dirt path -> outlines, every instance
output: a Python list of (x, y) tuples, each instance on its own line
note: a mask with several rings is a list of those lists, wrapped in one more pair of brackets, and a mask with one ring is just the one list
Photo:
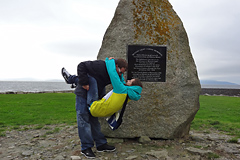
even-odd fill
[[(207, 159), (230, 160), (235, 160), (240, 159), (240, 143), (230, 143), (228, 142), (232, 137), (220, 133), (212, 130), (213, 131), (203, 132), (191, 131), (189, 136), (182, 139), (170, 140), (154, 140), (148, 141), (146, 140), (141, 144), (138, 139), (108, 139), (109, 143), (115, 145), (117, 149), (115, 152), (109, 153), (98, 153), (94, 147), (93, 149), (97, 157), (96, 159), (103, 160), (108, 160), (112, 159), (116, 160), (129, 159), (139, 160), (143, 159), (152, 160), (203, 160)], [(58, 125), (51, 125), (41, 128), (34, 126), (23, 126), (17, 129), (12, 129), (6, 132), (6, 137), (0, 137), (0, 160), (30, 159), (35, 160), (39, 159), (46, 160), (80, 159), (87, 159), (80, 154), (80, 141), (78, 137), (76, 126)]]

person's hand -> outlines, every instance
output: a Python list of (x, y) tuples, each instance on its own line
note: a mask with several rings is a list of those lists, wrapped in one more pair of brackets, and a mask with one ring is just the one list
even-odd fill
[(114, 59), (116, 58), (113, 57), (109, 57), (109, 60)]
[(89, 85), (85, 85), (81, 87), (88, 91), (89, 89)]

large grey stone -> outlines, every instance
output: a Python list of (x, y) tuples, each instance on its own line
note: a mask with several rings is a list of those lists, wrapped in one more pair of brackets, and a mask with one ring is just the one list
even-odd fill
[(157, 158), (158, 159), (171, 160), (173, 159), (168, 156), (168, 151), (167, 150), (155, 151), (152, 150), (151, 152), (148, 152), (145, 154), (150, 155)]
[(202, 150), (197, 148), (191, 147), (186, 148), (187, 151), (194, 154), (198, 154), (203, 156), (206, 155), (213, 153), (211, 150)]
[(141, 99), (136, 102), (132, 101), (128, 103), (123, 119), (123, 124), (115, 131), (111, 131), (104, 119), (101, 119), (103, 133), (107, 136), (111, 137), (130, 138), (143, 136), (147, 136), (151, 138), (159, 138), (170, 139), (183, 136), (189, 133), (190, 124), (199, 108), (199, 97), (201, 89), (196, 68), (190, 49), (187, 34), (180, 19), (173, 9), (171, 4), (166, 0), (120, 0), (114, 16), (104, 36), (101, 48), (98, 55), (98, 59), (104, 59), (107, 57), (126, 58), (126, 52), (127, 45), (133, 44), (148, 45), (167, 45), (167, 61), (166, 82), (143, 82), (144, 86)]

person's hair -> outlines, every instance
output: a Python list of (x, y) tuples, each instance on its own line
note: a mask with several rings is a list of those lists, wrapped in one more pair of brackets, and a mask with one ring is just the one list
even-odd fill
[(128, 66), (128, 64), (126, 60), (124, 59), (119, 58), (115, 60), (115, 62), (118, 66), (120, 68), (125, 68), (127, 72)]
[(143, 86), (141, 82), (138, 78), (133, 78), (136, 80), (132, 82), (132, 86), (139, 86), (143, 88)]

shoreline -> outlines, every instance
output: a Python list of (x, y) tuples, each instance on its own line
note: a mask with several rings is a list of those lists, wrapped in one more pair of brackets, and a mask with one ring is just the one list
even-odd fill
[(208, 95), (215, 96), (213, 95), (222, 96), (233, 96), (240, 97), (240, 89), (231, 89), (215, 88), (202, 88), (201, 91), (201, 95)]
[[(234, 89), (218, 88), (202, 88), (201, 91), (200, 95), (204, 95), (217, 96), (233, 96), (240, 97), (240, 89)], [(27, 91), (12, 91), (0, 92), (0, 94), (29, 94), (38, 93), (36, 94), (41, 93), (74, 93), (74, 90), (62, 90), (60, 91), (31, 91), (33, 92)]]

